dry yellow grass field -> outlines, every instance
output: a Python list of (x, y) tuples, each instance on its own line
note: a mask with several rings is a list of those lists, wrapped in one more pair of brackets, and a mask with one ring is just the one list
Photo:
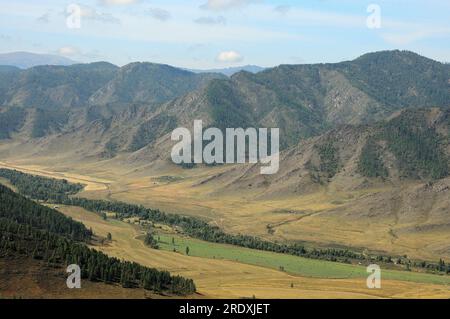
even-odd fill
[(227, 260), (219, 260), (186, 256), (179, 253), (149, 249), (139, 238), (143, 233), (139, 226), (111, 219), (104, 220), (96, 214), (77, 207), (63, 206), (59, 208), (66, 215), (83, 222), (87, 227), (91, 227), (98, 236), (106, 236), (109, 231), (112, 235), (113, 241), (109, 244), (93, 247), (110, 255), (128, 260), (135, 261), (144, 265), (168, 270), (173, 273), (192, 278), (195, 282), (201, 295), (208, 298), (236, 298), (256, 296), (258, 298), (409, 298), (450, 298), (450, 292), (447, 286), (388, 280), (384, 280), (382, 289), (378, 290), (367, 289), (365, 279), (323, 279), (294, 276), (287, 273), (266, 268), (249, 265)]
[(1, 162), (0, 160), (0, 168), (14, 169), (19, 170), (25, 173), (41, 176), (60, 179), (65, 179), (73, 183), (80, 183), (85, 185), (84, 191), (93, 191), (106, 190), (108, 185), (111, 181), (86, 176), (74, 173), (64, 172), (48, 171), (40, 166), (34, 165), (21, 165), (19, 166), (7, 163)]
[[(217, 195), (214, 182), (203, 185), (202, 182), (225, 171), (227, 167), (215, 167), (189, 170), (185, 170), (168, 165), (159, 167), (157, 172), (145, 166), (132, 168), (109, 161), (66, 164), (57, 164), (57, 159), (32, 159), (38, 163), (31, 165), (27, 160), (0, 162), (0, 167), (13, 168), (29, 173), (58, 178), (64, 178), (72, 182), (84, 183), (86, 187), (81, 196), (89, 198), (113, 199), (160, 209), (167, 212), (202, 217), (219, 226), (228, 232), (255, 235), (271, 241), (276, 240), (301, 241), (308, 245), (323, 247), (351, 247), (357, 250), (369, 249), (374, 252), (397, 255), (407, 255), (414, 258), (438, 261), (441, 258), (450, 258), (450, 252), (446, 243), (450, 242), (450, 233), (446, 230), (432, 228), (415, 233), (400, 231), (406, 227), (415, 228), (415, 224), (400, 223), (395, 216), (382, 214), (376, 218), (347, 216), (345, 204), (356, 202), (353, 208), (356, 212), (368, 197), (380, 196), (393, 190), (387, 187), (348, 191), (322, 188), (312, 193), (295, 196), (281, 196), (265, 198), (254, 192), (222, 192)], [(171, 176), (174, 181), (164, 181), (164, 176)], [(54, 166), (44, 166), (43, 163), (52, 163)]]

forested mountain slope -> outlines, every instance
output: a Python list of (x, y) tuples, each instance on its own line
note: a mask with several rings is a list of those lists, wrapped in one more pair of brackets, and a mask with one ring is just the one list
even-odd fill
[[(280, 127), (280, 143), (283, 151), (280, 173), (264, 179), (251, 169), (243, 175), (233, 173), (234, 169), (223, 175), (228, 181), (221, 186), (234, 187), (250, 178), (257, 179), (252, 185), (265, 185), (271, 192), (289, 188), (290, 192), (305, 185), (323, 185), (340, 175), (369, 178), (379, 178), (388, 181), (406, 178), (422, 180), (445, 178), (448, 174), (448, 126), (446, 121), (450, 98), (450, 66), (437, 62), (407, 51), (384, 51), (365, 55), (355, 60), (333, 64), (297, 65), (283, 65), (257, 73), (239, 72), (227, 80), (213, 74), (200, 75), (167, 66), (148, 63), (134, 63), (120, 68), (104, 63), (63, 67), (42, 67), (45, 72), (40, 74), (38, 67), (23, 71), (7, 68), (4, 74), (14, 74), (24, 86), (17, 86), (19, 91), (25, 86), (44, 87), (54, 95), (54, 87), (66, 82), (75, 87), (84, 78), (97, 74), (96, 89), (88, 81), (78, 88), (87, 104), (83, 107), (51, 106), (44, 108), (11, 106), (0, 108), (0, 137), (4, 146), (0, 151), (0, 155), (55, 156), (75, 161), (112, 159), (116, 158), (130, 166), (159, 161), (170, 164), (171, 130), (181, 126), (191, 128), (194, 120), (202, 119), (205, 127)], [(305, 174), (293, 174), (300, 170)]]
[(23, 258), (31, 258), (44, 261), (57, 267), (65, 267), (71, 264), (80, 265), (82, 278), (92, 281), (100, 281), (106, 283), (120, 283), (122, 287), (127, 288), (139, 287), (158, 292), (168, 292), (174, 294), (191, 294), (195, 292), (195, 286), (192, 280), (187, 279), (177, 276), (171, 276), (170, 273), (149, 268), (133, 263), (120, 260), (116, 258), (111, 258), (104, 254), (89, 248), (84, 244), (90, 240), (93, 234), (80, 223), (73, 220), (52, 209), (38, 204), (16, 193), (0, 184), (0, 259)]
[[(196, 74), (168, 66), (149, 63), (133, 63), (120, 68), (104, 63), (63, 67), (38, 67), (23, 71), (11, 70), (0, 73), (4, 77), (11, 77), (12, 81), (2, 80), (0, 87), (0, 100), (3, 105), (0, 112), (1, 137), (9, 138), (14, 134), (28, 138), (50, 138), (52, 145), (64, 140), (77, 144), (84, 137), (85, 152), (98, 156), (106, 155), (113, 157), (122, 152), (134, 152), (167, 144), (167, 136), (173, 128), (181, 126), (191, 127), (194, 119), (202, 119), (205, 126), (225, 127), (279, 127), (281, 131), (280, 142), (283, 149), (295, 146), (302, 139), (320, 135), (331, 129), (348, 124), (355, 125), (372, 123), (382, 120), (400, 109), (420, 107), (448, 107), (450, 99), (450, 66), (437, 62), (407, 51), (385, 51), (365, 55), (353, 61), (331, 64), (297, 65), (283, 65), (254, 74), (247, 72), (239, 72), (228, 79), (216, 74)], [(168, 146), (158, 153), (167, 153)]]

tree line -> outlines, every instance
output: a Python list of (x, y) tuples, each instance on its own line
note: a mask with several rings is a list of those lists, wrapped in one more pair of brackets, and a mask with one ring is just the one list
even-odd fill
[(85, 187), (81, 184), (70, 183), (64, 179), (53, 179), (24, 173), (14, 170), (0, 168), (0, 177), (3, 177), (7, 179), (17, 188), (20, 193), (38, 200), (53, 200), (57, 201), (69, 195), (75, 194), (81, 191)]
[(76, 264), (80, 266), (82, 278), (92, 281), (100, 281), (108, 283), (118, 283), (127, 288), (135, 288), (139, 287), (158, 292), (168, 292), (181, 295), (191, 294), (195, 292), (196, 288), (193, 281), (179, 276), (173, 276), (168, 272), (142, 266), (136, 263), (129, 262), (110, 257), (93, 249), (88, 248), (82, 241), (88, 241), (92, 234), (83, 224), (76, 222), (56, 211), (41, 205), (13, 192), (5, 186), (0, 185), (0, 258), (4, 257), (21, 255), (44, 261), (50, 264), (63, 265)]
[(358, 170), (363, 176), (375, 178), (377, 177), (384, 178), (388, 177), (388, 171), (383, 162), (381, 155), (381, 148), (374, 139), (369, 139), (362, 149), (360, 157), (358, 163)]
[(444, 149), (448, 142), (437, 133), (436, 130), (429, 126), (425, 119), (426, 117), (421, 110), (416, 110), (405, 114), (394, 119), (384, 125), (381, 131), (378, 135), (379, 139), (386, 140), (390, 151), (395, 155), (401, 173), (403, 177), (411, 178), (440, 179), (449, 176), (450, 172), (448, 156), (445, 154)]
[[(81, 207), (94, 212), (101, 214), (106, 211), (111, 212), (115, 212), (118, 219), (125, 219), (133, 217), (138, 217), (139, 219), (167, 225), (174, 227), (181, 228), (183, 233), (193, 238), (216, 243), (229, 244), (254, 249), (298, 256), (307, 258), (331, 261), (336, 262), (349, 263), (353, 260), (359, 261), (374, 260), (388, 264), (396, 264), (405, 265), (405, 267), (414, 266), (418, 268), (423, 268), (432, 271), (442, 271), (443, 268), (438, 264), (429, 262), (416, 262), (412, 263), (407, 257), (397, 257), (379, 255), (371, 256), (345, 249), (336, 249), (332, 248), (326, 249), (307, 249), (303, 245), (296, 243), (291, 244), (265, 241), (257, 237), (239, 234), (235, 235), (226, 233), (216, 226), (210, 225), (207, 222), (197, 218), (164, 213), (159, 210), (151, 209), (136, 205), (116, 201), (94, 200), (74, 197), (70, 198), (67, 197), (61, 204)], [(150, 239), (151, 235), (146, 236), (146, 244), (150, 246), (158, 244)], [(450, 273), (450, 264), (445, 267), (443, 272)]]
[(65, 216), (57, 211), (47, 207), (39, 205), (32, 201), (24, 199), (24, 197), (14, 192), (8, 188), (0, 184), (0, 218), (6, 219), (19, 224), (26, 225), (36, 229), (43, 230), (59, 235), (65, 236), (76, 241), (88, 241), (92, 235), (92, 231), (87, 229), (82, 223), (75, 221), (70, 218)]

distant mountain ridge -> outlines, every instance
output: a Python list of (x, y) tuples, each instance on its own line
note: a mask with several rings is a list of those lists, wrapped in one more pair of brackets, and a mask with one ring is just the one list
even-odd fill
[[(46, 54), (34, 53), (22, 51), (16, 52), (0, 53), (0, 68), (5, 66), (12, 67), (16, 67), (20, 69), (26, 69), (37, 66), (53, 65), (62, 66), (67, 66), (80, 63), (66, 57), (54, 54)], [(245, 66), (211, 69), (182, 69), (195, 73), (219, 73), (229, 77), (236, 73), (243, 71), (254, 73), (262, 72), (266, 68), (255, 65), (243, 65)]]
[(233, 75), (242, 71), (253, 73), (257, 73), (262, 71), (266, 69), (266, 68), (254, 65), (244, 65), (246, 66), (233, 67), (218, 69), (208, 69), (204, 70), (194, 69), (187, 69), (190, 71), (196, 73), (220, 73), (225, 75), (229, 77)]
[(5, 73), (0, 70), (0, 75), (5, 81), (0, 92), (0, 105), (7, 105), (18, 106), (28, 108), (32, 107), (44, 109), (48, 109), (68, 107), (77, 107), (86, 106), (90, 96), (104, 85), (111, 79), (118, 68), (110, 63), (102, 62), (87, 64), (76, 64), (68, 66), (57, 66), (53, 65), (45, 66), (38, 66), (23, 70), (17, 70), (14, 72)]
[(282, 65), (254, 74), (244, 72), (238, 73), (226, 80), (214, 80), (208, 86), (195, 100), (185, 101), (172, 101), (169, 109), (181, 110), (189, 104), (203, 107), (200, 113), (207, 114), (205, 119), (210, 125), (222, 128), (229, 127), (280, 127), (284, 147), (296, 144), (299, 138), (309, 137), (320, 134), (336, 126), (346, 124), (363, 124), (383, 119), (399, 109), (414, 107), (450, 106), (450, 66), (437, 62), (407, 51), (384, 51), (365, 55), (353, 61), (330, 64), (296, 65)]
[(207, 73), (197, 74), (174, 67), (168, 65), (145, 62), (137, 62), (123, 66), (105, 86), (90, 97), (89, 103), (93, 104), (102, 105), (110, 103), (129, 103), (133, 102), (152, 103), (161, 103), (182, 95), (206, 85), (209, 80), (217, 78), (222, 78), (221, 74)]
[[(175, 126), (191, 127), (194, 119), (203, 119), (204, 125), (222, 128), (233, 127), (280, 127), (282, 150), (295, 146), (302, 139), (318, 136), (342, 125), (363, 125), (383, 120), (401, 109), (432, 107), (450, 107), (450, 66), (407, 51), (384, 51), (364, 55), (352, 61), (330, 64), (298, 65), (281, 65), (258, 73), (240, 72), (228, 78), (218, 73), (197, 74), (170, 66), (150, 63), (132, 63), (120, 68), (105, 62), (82, 65), (62, 66), (42, 66), (26, 70), (0, 69), (0, 107), (0, 123), (4, 123), (1, 135), (7, 138), (17, 132), (33, 137), (63, 137), (79, 139), (83, 133), (92, 135), (92, 140), (97, 141), (94, 148), (87, 139), (83, 146), (92, 155), (106, 154), (113, 157), (120, 152), (140, 152), (144, 157), (145, 151), (159, 145), (169, 147), (168, 134)], [(160, 154), (168, 151), (160, 149)]]
[(36, 66), (45, 65), (70, 65), (78, 63), (66, 57), (57, 55), (45, 54), (39, 54), (27, 52), (12, 52), (10, 53), (6, 53), (0, 54), (0, 65), (13, 66), (23, 69), (25, 69)]
[(11, 67), (0, 68), (0, 106), (18, 106), (27, 108), (58, 109), (69, 107), (85, 107), (91, 105), (98, 105), (117, 104), (124, 105), (137, 102), (146, 103), (162, 103), (201, 87), (205, 85), (211, 79), (226, 77), (219, 74), (197, 74), (166, 65), (150, 63), (132, 63), (120, 68), (108, 62), (96, 62), (88, 64), (75, 64), (68, 66), (38, 66), (23, 70)]

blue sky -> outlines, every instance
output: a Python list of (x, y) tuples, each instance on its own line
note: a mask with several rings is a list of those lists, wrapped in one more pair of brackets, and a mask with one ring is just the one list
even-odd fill
[[(122, 65), (135, 61), (148, 61), (190, 68), (215, 68), (251, 64), (266, 66), (303, 63), (332, 62), (352, 59), (367, 52), (395, 49), (411, 50), (439, 61), (450, 61), (450, 1), (444, 0), (300, 0), (296, 1), (244, 0), (195, 0), (191, 1), (111, 0), (39, 0), (0, 0), (0, 52), (24, 51), (59, 54), (81, 62), (89, 62), (103, 60)], [(67, 27), (68, 9), (69, 4), (76, 4), (81, 11), (80, 29)], [(367, 10), (373, 4), (380, 9), (379, 16), (380, 27), (368, 27), (367, 18), (377, 18), (378, 11)]]

